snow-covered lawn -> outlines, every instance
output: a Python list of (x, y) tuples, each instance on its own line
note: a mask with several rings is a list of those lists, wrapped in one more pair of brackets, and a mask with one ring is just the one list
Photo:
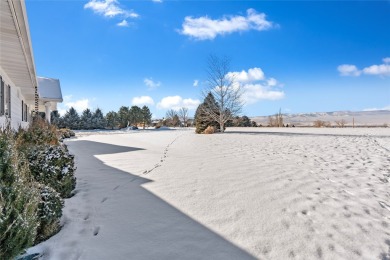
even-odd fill
[(44, 252), (44, 259), (286, 259), (390, 259), (390, 129), (313, 129), (231, 128), (225, 134), (197, 135), (191, 130), (180, 129), (163, 131), (152, 130), (132, 132), (79, 133), (78, 138), (67, 141), (70, 149), (76, 156), (78, 182), (75, 196), (66, 201), (62, 230), (49, 240), (29, 250), (29, 252)]

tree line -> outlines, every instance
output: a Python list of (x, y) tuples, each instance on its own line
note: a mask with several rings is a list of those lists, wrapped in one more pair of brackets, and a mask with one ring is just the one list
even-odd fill
[(123, 128), (130, 126), (141, 126), (144, 128), (151, 124), (152, 114), (147, 106), (140, 107), (136, 106), (127, 107), (123, 106), (119, 108), (118, 112), (112, 111), (108, 112), (104, 117), (102, 110), (98, 108), (94, 111), (92, 111), (88, 108), (83, 111), (81, 115), (72, 107), (62, 116), (59, 115), (58, 111), (53, 111), (51, 114), (51, 123), (60, 128), (68, 128), (74, 130), (79, 130), (83, 129), (87, 130), (108, 128), (112, 129)]

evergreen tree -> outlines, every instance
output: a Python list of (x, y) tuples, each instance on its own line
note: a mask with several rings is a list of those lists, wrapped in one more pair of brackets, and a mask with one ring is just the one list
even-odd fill
[(71, 107), (66, 113), (63, 118), (64, 126), (73, 130), (81, 129), (80, 128), (80, 118), (76, 110), (72, 107)]
[(107, 126), (111, 128), (112, 130), (115, 127), (117, 127), (119, 123), (118, 118), (118, 114), (116, 112), (112, 111), (111, 111), (107, 113), (105, 118), (107, 123)]
[(124, 106), (121, 106), (118, 112), (118, 117), (119, 127), (122, 128), (127, 127), (129, 123), (129, 108)]
[(142, 108), (141, 112), (142, 114), (142, 119), (143, 129), (145, 129), (145, 125), (151, 123), (152, 115), (152, 114), (147, 106), (144, 105)]
[(50, 119), (51, 124), (52, 124), (58, 127), (59, 128), (60, 128), (62, 124), (63, 126), (62, 117), (61, 119), (60, 115), (57, 110), (55, 110), (51, 112), (51, 121)]
[(92, 118), (92, 112), (87, 107), (82, 113), (80, 123), (81, 123), (80, 125), (81, 129), (93, 129)]
[(92, 125), (94, 129), (104, 129), (106, 126), (106, 121), (102, 112), (98, 107), (93, 114), (92, 117)]
[[(213, 126), (216, 129), (220, 129), (218, 122), (217, 122), (210, 117), (211, 116), (205, 112), (209, 110), (204, 108), (217, 108), (217, 104), (212, 93), (209, 93), (206, 97), (203, 103), (199, 105), (196, 111), (195, 115), (195, 119), (196, 133), (203, 133), (205, 129), (209, 126)], [(215, 113), (217, 113), (217, 110), (215, 109)]]
[(129, 111), (129, 123), (136, 126), (140, 123), (142, 122), (142, 111), (140, 107), (136, 106), (132, 106)]
[(249, 127), (251, 126), (251, 122), (249, 118), (246, 116), (242, 116), (241, 119), (240, 126), (245, 127)]

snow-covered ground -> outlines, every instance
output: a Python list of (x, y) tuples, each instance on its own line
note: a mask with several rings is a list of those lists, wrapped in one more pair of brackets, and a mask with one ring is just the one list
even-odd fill
[(226, 134), (196, 135), (193, 130), (141, 131), (116, 134), (110, 133), (78, 133), (78, 138), (67, 141), (70, 149), (76, 156), (78, 182), (75, 196), (66, 201), (62, 230), (49, 240), (28, 251), (44, 253), (43, 259), (294, 259), (390, 259), (390, 131), (386, 129), (315, 129), (229, 128)]

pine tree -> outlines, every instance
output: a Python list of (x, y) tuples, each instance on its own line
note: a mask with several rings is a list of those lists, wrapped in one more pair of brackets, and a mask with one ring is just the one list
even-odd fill
[(251, 126), (251, 122), (249, 118), (246, 116), (242, 116), (241, 119), (240, 126), (245, 127), (249, 127)]
[(81, 129), (93, 129), (92, 118), (92, 112), (87, 107), (82, 113), (80, 123), (81, 123), (80, 125)]
[(142, 115), (142, 119), (143, 129), (145, 129), (145, 125), (151, 123), (152, 115), (152, 114), (147, 106), (143, 106), (141, 110)]
[[(219, 124), (208, 115), (205, 111), (209, 110), (208, 109), (204, 109), (205, 107), (210, 108), (210, 107), (214, 108), (218, 107), (213, 95), (210, 92), (206, 97), (203, 103), (199, 105), (196, 111), (195, 115), (195, 119), (196, 133), (203, 133), (205, 129), (209, 126), (213, 126), (216, 129), (220, 129), (220, 128)], [(214, 111), (217, 113), (217, 110)]]
[(120, 129), (121, 128), (127, 127), (129, 123), (129, 108), (125, 106), (121, 106), (119, 110), (117, 114), (118, 114), (118, 119)]
[(92, 123), (93, 129), (104, 129), (106, 127), (106, 123), (107, 124), (102, 112), (98, 107), (93, 114), (92, 117)]
[(132, 106), (129, 111), (129, 123), (132, 125), (137, 126), (141, 121), (142, 123), (142, 111), (140, 107), (136, 106)]
[(111, 128), (112, 129), (113, 129), (118, 126), (119, 123), (118, 118), (118, 114), (116, 112), (112, 111), (111, 111), (107, 113), (105, 118), (107, 123), (107, 126)]
[(80, 128), (80, 118), (76, 110), (72, 107), (66, 112), (66, 113), (63, 118), (64, 124), (64, 126), (73, 130), (81, 129)]
[(52, 124), (58, 127), (59, 128), (63, 125), (62, 118), (61, 119), (60, 115), (57, 110), (55, 110), (51, 112), (51, 121), (50, 119), (51, 124)]

